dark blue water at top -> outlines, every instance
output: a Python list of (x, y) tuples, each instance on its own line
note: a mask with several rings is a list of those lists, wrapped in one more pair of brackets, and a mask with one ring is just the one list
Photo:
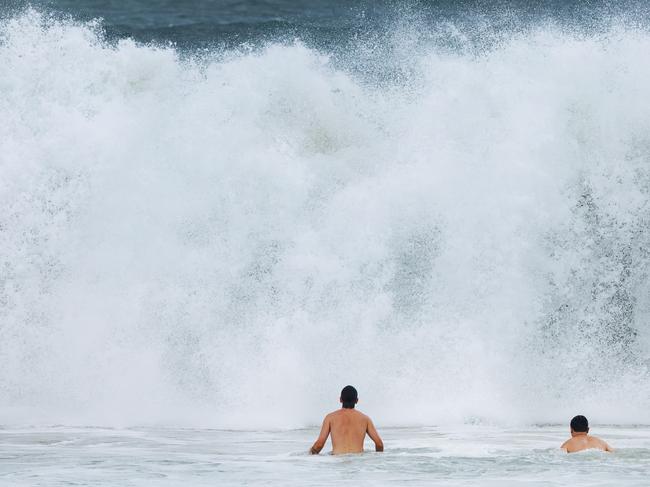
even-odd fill
[(108, 39), (130, 37), (142, 42), (174, 43), (181, 47), (198, 47), (222, 44), (233, 45), (300, 38), (306, 42), (328, 48), (358, 37), (377, 35), (389, 31), (396, 21), (415, 23), (422, 32), (444, 23), (452, 23), (472, 36), (480, 25), (479, 36), (488, 31), (518, 30), (539, 22), (550, 22), (573, 28), (597, 28), (609, 19), (623, 15), (631, 22), (645, 23), (647, 7), (645, 2), (636, 0), (620, 2), (560, 0), (534, 1), (458, 1), (312, 0), (47, 0), (1, 0), (0, 15), (8, 15), (29, 5), (57, 16), (68, 16), (81, 21), (100, 18)]

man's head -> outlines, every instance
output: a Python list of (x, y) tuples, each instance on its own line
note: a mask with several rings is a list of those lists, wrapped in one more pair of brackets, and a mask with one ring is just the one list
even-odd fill
[(353, 409), (358, 401), (358, 394), (356, 389), (352, 385), (347, 385), (342, 389), (340, 397), (340, 401), (342, 404), (342, 408)]
[(570, 425), (572, 435), (575, 434), (584, 434), (588, 433), (589, 429), (588, 421), (586, 417), (581, 415), (577, 415), (571, 420)]

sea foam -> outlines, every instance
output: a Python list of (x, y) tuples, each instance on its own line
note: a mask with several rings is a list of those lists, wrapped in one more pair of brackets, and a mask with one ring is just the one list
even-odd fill
[(580, 37), (547, 26), (510, 37), (480, 52), (429, 45), (402, 54), (409, 69), (393, 82), (378, 83), (339, 58), (297, 42), (270, 43), (257, 49), (215, 52), (200, 59), (168, 47), (104, 40), (100, 24), (55, 20), (30, 9), (0, 23), (0, 408), (4, 422), (108, 424), (166, 423), (226, 427), (291, 427), (317, 423), (326, 409), (336, 407), (339, 389), (350, 382), (360, 389), (360, 406), (384, 425), (490, 422), (504, 423), (563, 422), (578, 412), (613, 424), (650, 422), (649, 230), (650, 147), (650, 34), (622, 28)]

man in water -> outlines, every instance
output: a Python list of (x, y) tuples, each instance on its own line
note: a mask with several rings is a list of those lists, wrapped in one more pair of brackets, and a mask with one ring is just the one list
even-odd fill
[(340, 400), (342, 408), (327, 415), (323, 422), (319, 437), (311, 448), (311, 454), (318, 454), (323, 448), (330, 433), (332, 437), (332, 454), (358, 453), (363, 452), (365, 435), (368, 434), (375, 444), (376, 452), (383, 452), (383, 443), (373, 423), (369, 417), (354, 408), (359, 399), (356, 389), (352, 386), (348, 385), (341, 390)]
[(576, 452), (588, 449), (596, 449), (609, 452), (613, 451), (611, 447), (604, 441), (599, 438), (588, 435), (589, 427), (587, 418), (581, 415), (577, 415), (570, 421), (571, 438), (563, 443), (561, 447), (563, 449), (568, 453)]

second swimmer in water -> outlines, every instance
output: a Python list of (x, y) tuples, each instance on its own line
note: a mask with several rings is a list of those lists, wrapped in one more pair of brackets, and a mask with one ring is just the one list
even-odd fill
[(609, 452), (614, 450), (603, 440), (594, 436), (589, 435), (589, 426), (587, 418), (581, 415), (578, 415), (573, 418), (570, 423), (571, 438), (563, 443), (560, 447), (568, 453), (571, 453), (589, 449), (596, 449)]

